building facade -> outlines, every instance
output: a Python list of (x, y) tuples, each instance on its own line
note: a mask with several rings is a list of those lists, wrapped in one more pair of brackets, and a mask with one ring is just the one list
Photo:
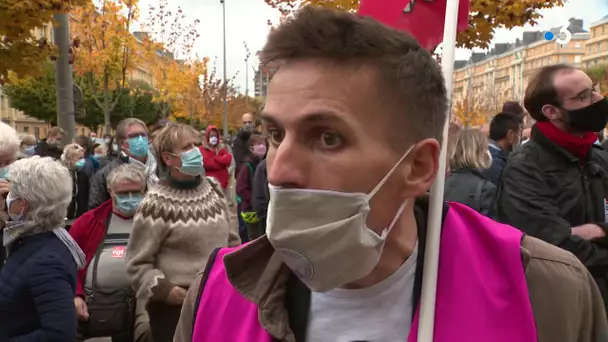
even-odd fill
[[(570, 64), (584, 69), (596, 65), (608, 65), (608, 15), (601, 20), (590, 25), (590, 33), (583, 30), (582, 20), (571, 19), (569, 29), (572, 33), (572, 40), (565, 45), (558, 44), (555, 40), (545, 41), (543, 32), (525, 32), (522, 39), (510, 44), (496, 44), (490, 52), (482, 54), (474, 53), (469, 61), (457, 61), (455, 65), (452, 99), (453, 109), (466, 102), (468, 112), (482, 111), (487, 115), (486, 122), (501, 109), (504, 102), (510, 100), (523, 102), (524, 94), (529, 79), (535, 71), (544, 66), (560, 63)], [(550, 30), (557, 34), (560, 28)]]
[[(45, 139), (51, 126), (49, 123), (30, 117), (18, 110), (11, 107), (8, 97), (2, 93), (2, 89), (0, 86), (0, 120), (10, 125), (19, 133), (29, 134), (33, 135), (38, 139)], [(145, 58), (140, 58), (143, 62), (128, 71), (128, 77), (129, 81), (141, 81), (153, 87), (154, 83), (153, 72), (150, 63), (147, 62)], [(49, 44), (54, 44), (54, 37), (52, 24), (50, 23), (34, 30), (34, 36), (38, 39), (45, 38)], [(75, 135), (84, 135), (88, 136), (93, 132), (87, 127), (77, 124)], [(146, 34), (142, 32), (134, 32), (134, 36), (139, 44), (143, 44), (143, 36)], [(103, 128), (101, 126), (97, 132), (95, 132), (98, 136), (102, 135)], [(70, 16), (71, 25), (75, 23), (75, 18)]]

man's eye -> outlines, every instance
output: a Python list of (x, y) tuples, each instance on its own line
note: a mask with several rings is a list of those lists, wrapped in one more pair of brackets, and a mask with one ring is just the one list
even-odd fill
[(281, 131), (274, 129), (267, 129), (267, 135), (268, 139), (272, 144), (276, 145), (281, 143), (284, 137), (284, 133)]
[(331, 132), (324, 132), (321, 136), (321, 143), (323, 146), (323, 148), (330, 149), (334, 149), (339, 147), (344, 144), (343, 143), (343, 139), (339, 134)]

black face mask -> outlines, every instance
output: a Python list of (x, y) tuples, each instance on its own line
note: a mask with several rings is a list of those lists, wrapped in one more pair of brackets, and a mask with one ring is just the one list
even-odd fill
[(583, 132), (597, 132), (603, 130), (608, 122), (608, 99), (605, 98), (601, 100), (581, 109), (573, 110), (566, 110), (568, 113), (568, 123), (571, 128)]

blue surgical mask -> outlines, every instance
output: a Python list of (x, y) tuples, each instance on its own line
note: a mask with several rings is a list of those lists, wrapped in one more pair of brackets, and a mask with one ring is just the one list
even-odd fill
[(33, 156), (35, 153), (35, 146), (28, 146), (28, 147), (24, 149), (24, 154), (28, 156)]
[(11, 220), (11, 221), (18, 222), (23, 220), (24, 216), (24, 214), (22, 213), (16, 214), (12, 214), (10, 211), (10, 207), (12, 202), (17, 199), (17, 197), (13, 198), (12, 198), (10, 193), (9, 193), (6, 199), (6, 206), (8, 214)]
[(137, 137), (128, 139), (129, 151), (134, 157), (146, 157), (148, 154), (149, 147), (148, 138), (146, 137), (139, 136)]
[(129, 194), (117, 194), (115, 198), (116, 202), (117, 209), (121, 212), (125, 214), (134, 214), (140, 204), (142, 200), (142, 194), (135, 194), (131, 193)]
[(189, 151), (183, 152), (180, 155), (182, 166), (178, 169), (184, 174), (192, 176), (197, 176), (201, 175), (204, 171), (202, 154), (199, 149), (195, 147)]
[(99, 160), (102, 156), (102, 154), (94, 154), (92, 157), (97, 160)]
[(0, 179), (6, 179), (8, 176), (8, 167), (1, 167), (0, 170)]
[(77, 169), (81, 169), (85, 166), (86, 162), (84, 158), (79, 159), (75, 164), (75, 166)]

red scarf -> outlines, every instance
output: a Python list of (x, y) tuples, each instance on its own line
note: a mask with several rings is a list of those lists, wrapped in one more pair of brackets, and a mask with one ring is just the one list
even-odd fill
[(597, 139), (597, 136), (592, 132), (585, 133), (581, 136), (576, 136), (564, 131), (547, 121), (536, 122), (536, 126), (542, 134), (546, 136), (550, 140), (566, 150), (582, 161), (586, 160), (587, 155), (590, 149)]

